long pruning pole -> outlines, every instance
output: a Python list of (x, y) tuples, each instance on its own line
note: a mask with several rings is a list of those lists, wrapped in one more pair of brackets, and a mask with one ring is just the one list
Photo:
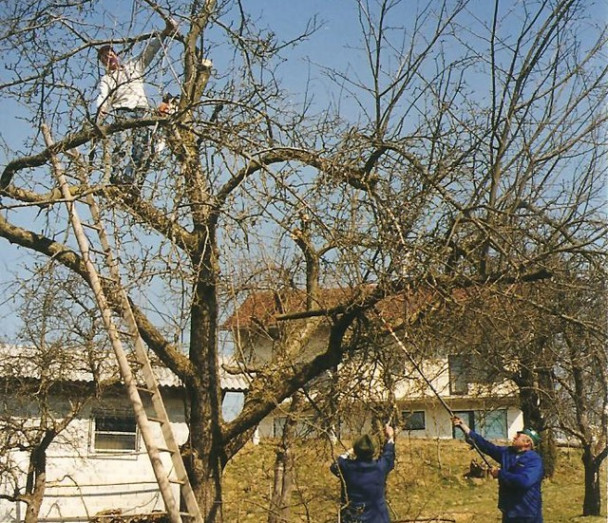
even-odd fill
[[(429, 379), (426, 376), (418, 364), (407, 349), (405, 345), (397, 335), (392, 328), (381, 315), (380, 319), (385, 327), (397, 343), (415, 369), (419, 374), (433, 393), (450, 416), (450, 418), (454, 418), (454, 413), (445, 401), (440, 395)], [(484, 462), (490, 469), (492, 466), (486, 457), (481, 451), (473, 440), (468, 440), (470, 442)], [(464, 431), (461, 426), (460, 429)]]

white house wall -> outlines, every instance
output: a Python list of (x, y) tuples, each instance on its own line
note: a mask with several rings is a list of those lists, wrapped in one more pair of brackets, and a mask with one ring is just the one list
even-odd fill
[[(412, 366), (407, 366), (400, 374), (396, 374), (395, 399), (400, 409), (412, 403), (419, 405), (415, 410), (424, 410), (427, 417), (427, 427), (423, 430), (408, 431), (409, 436), (427, 438), (453, 438), (452, 426), (446, 410), (439, 403), (436, 393), (449, 404), (454, 403), (454, 410), (483, 412), (499, 408), (507, 410), (506, 432), (510, 438), (523, 427), (521, 411), (517, 407), (517, 390), (515, 384), (507, 380), (489, 385), (478, 383), (468, 383), (466, 393), (459, 395), (451, 395), (450, 383), (449, 360), (447, 356), (424, 360), (420, 367), (420, 371)], [(380, 368), (372, 364), (368, 364), (361, 367), (351, 368), (347, 365), (340, 366), (340, 381), (346, 387), (337, 386), (341, 390), (347, 390), (354, 380), (363, 380), (366, 386), (358, 391), (359, 399), (366, 397), (369, 402), (388, 402), (388, 392), (385, 387)], [(273, 341), (267, 338), (254, 336), (247, 339), (247, 351), (253, 364), (268, 362), (272, 356)], [(259, 423), (256, 437), (265, 438), (278, 436), (274, 419), (285, 417), (280, 408)], [(322, 328), (320, 333), (311, 339), (307, 348), (298, 355), (299, 359), (320, 352), (326, 339), (326, 334)], [(360, 427), (370, 422), (358, 422)]]
[[(413, 398), (435, 398), (436, 393), (445, 398), (450, 397), (450, 378), (448, 358), (436, 358), (432, 360), (426, 360), (420, 366), (420, 371), (412, 367), (404, 369), (400, 377), (396, 375), (397, 380), (394, 392), (396, 400), (405, 400)], [(492, 397), (496, 398), (510, 397), (516, 394), (516, 387), (514, 383), (506, 380), (488, 385), (477, 383), (469, 383), (466, 395), (457, 397), (486, 398)], [(373, 392), (373, 400), (388, 396), (381, 373), (381, 369), (374, 369), (370, 366), (365, 375), (370, 384), (369, 390)], [(346, 375), (345, 379), (350, 380), (347, 368), (342, 370)]]
[[(452, 439), (454, 435), (450, 416), (443, 406), (435, 402), (429, 401), (408, 405), (404, 410), (425, 412), (425, 428), (421, 430), (400, 430), (400, 437)], [(523, 415), (519, 409), (510, 405), (497, 406), (490, 408), (486, 405), (482, 405), (478, 402), (461, 400), (454, 406), (454, 411), (467, 411), (482, 412), (496, 410), (506, 410), (506, 436), (505, 441), (513, 438), (518, 430), (523, 430)], [(256, 436), (260, 438), (271, 438), (279, 436), (275, 429), (275, 420), (284, 416), (279, 411), (263, 419), (259, 425)], [(344, 425), (341, 431), (341, 437), (347, 439), (355, 437)], [(371, 430), (371, 418), (361, 422), (362, 432)]]
[[(153, 510), (163, 510), (163, 504), (148, 457), (138, 432), (139, 448), (137, 452), (120, 453), (96, 452), (91, 448), (92, 434), (91, 409), (87, 409), (71, 423), (65, 436), (72, 440), (69, 444), (65, 441), (53, 443), (47, 453), (47, 487), (39, 519), (40, 523), (55, 521), (69, 522), (84, 521), (102, 510), (122, 509), (124, 513), (147, 513)], [(165, 402), (178, 444), (184, 443), (188, 433), (183, 414), (183, 403), (176, 398)], [(0, 522), (5, 523), (21, 522), (25, 512), (25, 505), (18, 506), (14, 503), (0, 499)], [(28, 456), (24, 453), (14, 453), (12, 457), (26, 469)], [(173, 467), (168, 454), (162, 457), (168, 471)], [(124, 400), (116, 398), (115, 403), (122, 410), (128, 408)], [(0, 489), (6, 492), (10, 487), (4, 478), (0, 484)], [(26, 479), (23, 475), (19, 483), (22, 488)], [(111, 407), (105, 401), (104, 408)], [(157, 432), (160, 442), (160, 428)]]

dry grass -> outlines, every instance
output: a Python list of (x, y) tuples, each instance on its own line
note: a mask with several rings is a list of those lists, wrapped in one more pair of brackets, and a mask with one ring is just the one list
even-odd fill
[[(448, 441), (424, 441), (402, 437), (397, 440), (397, 464), (388, 481), (387, 496), (394, 520), (417, 521), (436, 517), (461, 523), (488, 523), (500, 521), (497, 504), (497, 487), (494, 479), (468, 480), (463, 476), (475, 454), (464, 442)], [(266, 521), (273, 475), (274, 442), (265, 442), (258, 446), (248, 445), (227, 467), (224, 484), (225, 520), (234, 523), (258, 523)], [(292, 502), (291, 522), (327, 523), (337, 521), (339, 494), (338, 480), (328, 470), (334, 454), (342, 452), (341, 447), (333, 447), (319, 440), (311, 440), (303, 443), (296, 451), (296, 481)], [(579, 451), (563, 450), (560, 454), (557, 472), (554, 479), (543, 483), (545, 523), (583, 522), (588, 523), (606, 523), (606, 515), (595, 518), (582, 518), (583, 478)]]

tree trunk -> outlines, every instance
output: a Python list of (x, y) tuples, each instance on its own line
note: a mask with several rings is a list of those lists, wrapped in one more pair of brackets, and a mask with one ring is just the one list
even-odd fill
[[(221, 427), (222, 421), (222, 398), (217, 352), (217, 332), (218, 320), (216, 275), (217, 267), (215, 229), (204, 209), (198, 209), (194, 220), (198, 246), (192, 252), (193, 263), (198, 269), (191, 310), (189, 356), (194, 372), (186, 382), (186, 392), (190, 402), (189, 421), (189, 440), (186, 450), (186, 468), (205, 523), (223, 523), (222, 498), (222, 474), (226, 461)], [(206, 201), (208, 197), (204, 184), (201, 180), (196, 157), (187, 155), (188, 165), (184, 172), (190, 186), (189, 198), (193, 201)], [(185, 135), (188, 143), (192, 141), (192, 133)], [(191, 145), (184, 150), (194, 150)]]
[(584, 449), (582, 459), (584, 467), (584, 489), (583, 516), (600, 516), (601, 512), (600, 468), (601, 461), (594, 458), (589, 446), (585, 446)]
[[(219, 523), (223, 522), (221, 480), (224, 461), (216, 431), (210, 428), (211, 423), (201, 423), (200, 401), (193, 400), (191, 407), (190, 437), (188, 442), (182, 449), (182, 454), (188, 475), (202, 515), (205, 523)], [(191, 398), (197, 397), (192, 393)], [(207, 420), (211, 417), (207, 414)]]
[(273, 489), (270, 504), (268, 518), (268, 523), (286, 523), (289, 519), (289, 501), (292, 489), (293, 481), (293, 453), (288, 444), (285, 448), (282, 441), (279, 449), (277, 450), (274, 469), (274, 476)]
[(542, 439), (538, 450), (543, 458), (545, 477), (550, 478), (554, 476), (558, 458), (557, 443), (554, 432), (550, 427), (544, 430), (546, 425), (544, 413), (550, 412), (552, 407), (552, 391), (556, 389), (553, 381), (552, 374), (548, 369), (542, 368), (538, 370), (538, 379), (540, 394), (535, 394), (538, 398), (538, 413), (535, 420), (539, 424), (532, 427), (542, 432)]
[(216, 452), (211, 451), (205, 448), (200, 449), (201, 446), (197, 447), (195, 442), (185, 445), (182, 449), (182, 454), (191, 485), (198, 503), (203, 518), (206, 523), (219, 523), (223, 522), (222, 501), (221, 476), (221, 466)]
[(33, 450), (30, 456), (30, 464), (26, 487), (27, 504), (24, 523), (37, 523), (42, 502), (45, 494), (46, 474), (46, 449), (48, 445), (44, 445)]
[(542, 457), (545, 471), (545, 477), (553, 477), (555, 470), (557, 455), (557, 444), (551, 429), (545, 430), (545, 417), (543, 411), (544, 403), (543, 401), (544, 395), (539, 393), (543, 386), (547, 386), (546, 380), (543, 379), (543, 373), (538, 373), (534, 368), (533, 362), (524, 362), (520, 369), (518, 375), (513, 378), (519, 389), (520, 405), (523, 415), (525, 427), (530, 427), (541, 432), (542, 440), (538, 450)]
[(285, 523), (289, 521), (290, 509), (290, 499), (292, 490), (294, 469), (293, 445), (295, 440), (297, 421), (297, 416), (300, 411), (301, 395), (296, 393), (292, 398), (291, 408), (284, 425), (281, 442), (276, 452), (274, 471), (274, 476), (273, 489), (270, 504), (268, 518), (268, 523)]
[(545, 477), (550, 478), (554, 476), (558, 458), (557, 443), (553, 429), (548, 429), (543, 432), (541, 443), (538, 449), (537, 449), (542, 456), (545, 473)]

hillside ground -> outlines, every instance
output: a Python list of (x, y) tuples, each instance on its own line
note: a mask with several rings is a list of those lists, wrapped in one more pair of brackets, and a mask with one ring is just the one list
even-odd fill
[[(401, 434), (397, 441), (397, 464), (387, 483), (387, 498), (394, 522), (403, 521), (453, 521), (457, 523), (491, 523), (500, 521), (497, 505), (497, 483), (492, 478), (471, 480), (464, 477), (472, 460), (478, 455), (462, 441), (448, 440), (433, 441), (410, 438)], [(295, 451), (296, 475), (291, 511), (290, 522), (325, 523), (336, 522), (339, 505), (339, 481), (328, 471), (332, 458), (344, 451), (340, 444), (332, 445), (319, 439), (310, 439), (301, 443)], [(233, 523), (261, 523), (266, 521), (272, 485), (275, 441), (267, 440), (256, 446), (249, 444), (229, 463), (225, 472), (224, 495), (224, 519)], [(583, 472), (579, 449), (561, 448), (555, 477), (543, 482), (544, 519), (546, 523), (578, 522), (583, 523), (606, 523), (606, 499), (602, 500), (604, 509), (601, 517), (581, 517), (583, 496)], [(605, 466), (602, 476), (602, 494), (606, 492)]]

